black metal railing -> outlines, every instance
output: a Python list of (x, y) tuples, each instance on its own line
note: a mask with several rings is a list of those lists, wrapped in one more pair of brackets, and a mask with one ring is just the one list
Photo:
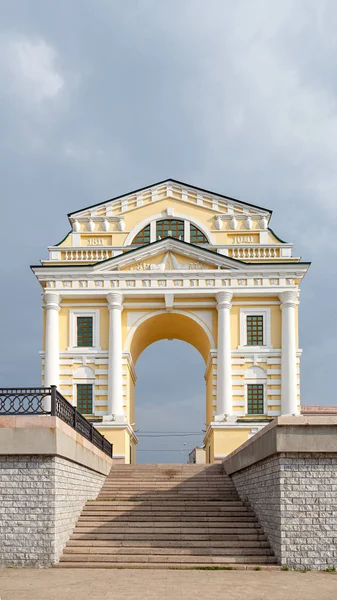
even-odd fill
[(113, 456), (113, 446), (83, 415), (62, 396), (55, 386), (45, 388), (0, 388), (0, 415), (12, 416), (35, 415), (49, 415), (58, 417), (104, 452), (111, 457)]

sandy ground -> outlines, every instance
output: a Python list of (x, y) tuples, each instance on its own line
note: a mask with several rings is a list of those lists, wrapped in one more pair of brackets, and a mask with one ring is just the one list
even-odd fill
[(55, 569), (16, 569), (0, 569), (0, 600), (86, 600), (110, 599), (141, 600), (145, 599), (176, 600), (197, 600), (206, 599), (241, 600), (245, 598), (253, 600), (337, 600), (337, 574), (310, 572), (306, 573), (271, 571), (229, 571), (129, 570)]

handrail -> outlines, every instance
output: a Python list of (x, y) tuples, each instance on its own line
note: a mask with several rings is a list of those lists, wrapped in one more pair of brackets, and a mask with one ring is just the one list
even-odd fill
[(109, 456), (113, 457), (113, 446), (69, 401), (58, 391), (56, 385), (49, 386), (51, 387), (27, 388), (0, 388), (0, 415), (14, 416), (43, 415), (49, 415), (58, 417)]

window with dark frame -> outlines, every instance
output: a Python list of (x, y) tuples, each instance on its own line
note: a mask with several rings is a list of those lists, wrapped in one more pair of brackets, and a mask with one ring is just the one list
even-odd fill
[(93, 347), (93, 317), (87, 316), (77, 317), (77, 347)]
[(93, 384), (77, 384), (77, 409), (80, 413), (85, 414), (92, 414), (93, 389)]
[(133, 240), (132, 244), (139, 245), (145, 245), (150, 243), (150, 225), (148, 225), (138, 233)]
[(247, 346), (264, 346), (264, 317), (261, 315), (248, 315), (246, 320), (247, 330)]
[(184, 221), (182, 220), (169, 219), (165, 219), (156, 222), (156, 239), (162, 239), (166, 237), (171, 237), (179, 239), (184, 241)]
[(191, 224), (190, 227), (190, 242), (193, 243), (197, 244), (202, 243), (208, 243), (208, 241), (205, 235), (198, 228)]
[[(184, 221), (175, 219), (164, 219), (156, 222), (156, 240), (165, 238), (166, 237), (172, 237), (177, 239), (184, 240)], [(133, 245), (144, 245), (149, 244), (151, 240), (150, 223), (136, 235), (132, 242)], [(190, 242), (196, 244), (201, 244), (208, 243), (208, 240), (201, 230), (191, 224), (190, 227)]]
[(251, 415), (254, 414), (264, 414), (264, 384), (247, 384), (247, 413)]

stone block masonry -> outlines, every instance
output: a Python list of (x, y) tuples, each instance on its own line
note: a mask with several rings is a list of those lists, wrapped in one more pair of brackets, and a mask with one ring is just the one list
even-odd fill
[(57, 563), (64, 547), (70, 536), (83, 507), (88, 500), (96, 498), (111, 468), (113, 460), (81, 435), (57, 417), (28, 415), (30, 416), (0, 416), (0, 566), (30, 566), (45, 567)]
[(336, 505), (337, 487), (337, 454), (328, 456), (323, 454), (282, 453), (232, 475), (232, 479), (241, 498), (249, 502), (255, 510), (280, 564), (302, 569), (324, 569), (337, 567), (337, 509)]
[(0, 565), (5, 566), (49, 566), (58, 562), (59, 557), (73, 529), (85, 502), (96, 497), (104, 482), (105, 476), (86, 467), (57, 456), (34, 456), (14, 455), (12, 456), (0, 456)]
[(291, 568), (323, 570), (337, 567), (337, 419), (329, 417), (282, 417), (277, 419), (226, 458), (224, 462), (224, 468), (231, 477), (241, 499), (249, 503), (254, 510), (280, 564)]

